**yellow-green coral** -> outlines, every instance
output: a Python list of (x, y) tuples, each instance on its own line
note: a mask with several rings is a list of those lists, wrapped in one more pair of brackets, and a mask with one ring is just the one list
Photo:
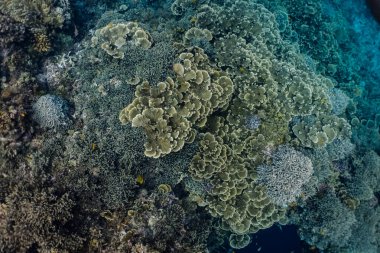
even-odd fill
[(223, 139), (210, 133), (205, 133), (200, 143), (200, 150), (193, 159), (189, 170), (194, 179), (199, 180), (207, 180), (211, 188), (205, 200), (207, 208), (214, 217), (220, 217), (228, 229), (238, 234), (252, 233), (264, 228), (270, 227), (273, 223), (278, 221), (283, 217), (284, 213), (283, 209), (278, 209), (275, 205), (271, 203), (263, 187), (259, 186), (255, 181), (255, 173), (250, 168), (249, 159), (246, 159), (234, 153), (230, 147), (224, 143)]
[[(284, 209), (274, 204), (267, 195), (266, 190), (257, 179), (257, 167), (270, 160), (274, 151), (279, 145), (291, 142), (295, 137), (289, 124), (294, 124), (299, 117), (314, 117), (318, 121), (325, 122), (324, 131), (333, 139), (333, 134), (345, 136), (350, 134), (343, 120), (337, 117), (329, 119), (332, 107), (327, 92), (333, 85), (332, 81), (311, 71), (307, 67), (301, 54), (294, 48), (282, 40), (273, 15), (261, 5), (244, 0), (240, 1), (227, 1), (223, 8), (213, 4), (203, 6), (199, 11), (198, 18), (199, 29), (207, 29), (214, 35), (212, 42), (215, 48), (217, 64), (227, 70), (235, 85), (236, 96), (231, 100), (226, 114), (215, 117), (207, 123), (207, 132), (200, 142), (199, 151), (194, 157), (189, 169), (193, 179), (201, 181), (211, 189), (199, 197), (201, 205), (205, 205), (213, 216), (222, 218), (226, 229), (240, 235), (253, 232), (271, 226), (274, 222), (281, 221), (284, 214)], [(259, 123), (253, 128), (247, 123), (253, 116)]]
[(17, 21), (31, 27), (35, 27), (42, 28), (42, 26), (50, 26), (54, 28), (61, 28), (65, 20), (64, 11), (65, 11), (62, 7), (58, 7), (54, 5), (52, 0), (2, 0), (0, 3), (0, 8), (2, 12), (8, 15)]
[(136, 22), (129, 22), (125, 23), (119, 23), (115, 24), (111, 23), (106, 26), (95, 31), (95, 33), (91, 40), (93, 48), (99, 44), (101, 48), (114, 58), (123, 59), (124, 55), (125, 47), (129, 45), (134, 45), (146, 49), (150, 48), (152, 44), (151, 36), (147, 32), (140, 28)]
[(305, 117), (295, 124), (292, 128), (293, 132), (297, 137), (303, 146), (310, 147), (325, 147), (327, 143), (331, 143), (335, 138), (349, 138), (351, 135), (351, 128), (348, 122), (344, 119), (338, 117), (334, 115), (322, 115), (319, 117)]
[(192, 40), (200, 40), (211, 41), (213, 37), (211, 32), (210, 31), (206, 29), (202, 29), (194, 27), (192, 28), (191, 28), (185, 33), (183, 41), (185, 45), (189, 45)]
[(33, 49), (38, 52), (41, 53), (45, 53), (51, 50), (51, 44), (49, 39), (47, 35), (43, 33), (36, 33), (34, 36), (34, 42)]
[(145, 155), (151, 157), (157, 158), (170, 153), (179, 151), (186, 142), (193, 142), (196, 133), (195, 128), (204, 127), (207, 121), (207, 117), (219, 108), (224, 108), (228, 103), (233, 91), (233, 84), (230, 78), (221, 72), (216, 68), (210, 65), (207, 55), (199, 48), (192, 48), (178, 56), (179, 63), (174, 64), (173, 69), (175, 74), (174, 78), (169, 77), (164, 81), (152, 87), (148, 82), (144, 82), (136, 87), (136, 97), (133, 102), (121, 111), (119, 118), (122, 123), (130, 122), (135, 127), (142, 127), (147, 135), (147, 141), (145, 144)]

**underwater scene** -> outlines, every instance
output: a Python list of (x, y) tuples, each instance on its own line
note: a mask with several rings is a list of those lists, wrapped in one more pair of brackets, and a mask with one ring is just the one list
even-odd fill
[(7, 253), (365, 253), (380, 253), (380, 0), (0, 0), (0, 253)]

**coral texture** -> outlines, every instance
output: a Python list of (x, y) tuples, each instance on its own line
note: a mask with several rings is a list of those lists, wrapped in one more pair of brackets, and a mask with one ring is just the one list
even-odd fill
[(201, 127), (205, 126), (207, 119), (214, 111), (227, 105), (233, 91), (233, 84), (230, 78), (215, 68), (210, 65), (207, 57), (204, 53), (202, 49), (194, 48), (187, 52), (181, 53), (178, 57), (179, 63), (173, 64), (173, 70), (175, 74), (175, 78), (168, 77), (165, 82), (160, 82), (155, 86), (150, 86), (148, 82), (144, 82), (136, 87), (136, 98), (133, 102), (120, 112), (119, 120), (123, 123), (131, 122), (133, 127), (142, 127), (147, 135), (147, 141), (145, 144), (145, 155), (151, 157), (157, 158), (167, 154), (181, 150), (186, 142), (192, 142), (195, 137), (195, 127)]
[(298, 196), (302, 193), (302, 187), (309, 182), (310, 179), (313, 172), (313, 166), (311, 160), (300, 152), (286, 146), (280, 146), (272, 155), (272, 165), (263, 165), (258, 167), (258, 181), (266, 187), (269, 198), (276, 204), (280, 206), (286, 206), (290, 203), (295, 201)]
[(123, 59), (125, 54), (125, 47), (132, 46), (141, 47), (147, 49), (151, 47), (152, 43), (151, 36), (134, 22), (129, 22), (125, 23), (121, 23), (113, 24), (111, 23), (106, 26), (95, 31), (95, 33), (91, 40), (93, 48), (98, 45), (112, 57), (118, 59)]
[(69, 112), (69, 107), (67, 102), (61, 98), (57, 96), (53, 95), (44, 95), (39, 98), (33, 106), (33, 119), (43, 128), (58, 128), (66, 126), (70, 123)]

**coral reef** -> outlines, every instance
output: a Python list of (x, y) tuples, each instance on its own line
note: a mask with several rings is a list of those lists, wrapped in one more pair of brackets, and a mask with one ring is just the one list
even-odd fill
[(380, 129), (379, 48), (380, 44), (378, 23), (368, 18), (369, 10), (357, 1), (267, 0), (208, 0), (132, 1), (2, 0), (0, 4), (0, 252), (208, 252), (213, 253), (245, 248), (258, 237), (254, 234), (275, 225), (295, 224), (301, 239), (318, 251), (350, 253), (364, 252), (375, 253), (379, 251)]

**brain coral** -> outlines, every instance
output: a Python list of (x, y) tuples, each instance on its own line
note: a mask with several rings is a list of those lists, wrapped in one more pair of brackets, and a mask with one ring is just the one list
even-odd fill
[(300, 152), (293, 149), (293, 148), (286, 146), (280, 146), (274, 153), (272, 157), (272, 165), (262, 165), (258, 167), (258, 181), (266, 187), (269, 198), (276, 204), (280, 206), (285, 206), (294, 201), (301, 193), (303, 185), (308, 183), (313, 172), (313, 166), (311, 160)]
[(33, 106), (33, 119), (43, 128), (58, 128), (66, 126), (70, 123), (69, 112), (69, 107), (67, 102), (61, 98), (57, 96), (53, 95), (45, 95), (41, 96)]

